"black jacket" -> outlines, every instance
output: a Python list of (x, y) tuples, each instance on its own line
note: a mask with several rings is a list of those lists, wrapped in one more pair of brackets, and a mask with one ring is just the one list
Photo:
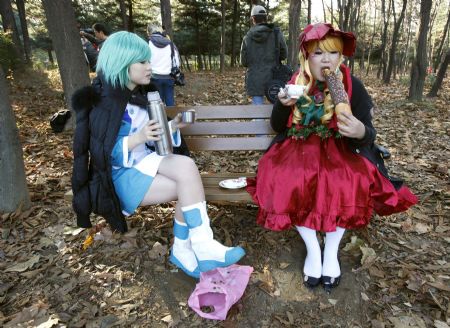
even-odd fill
[[(361, 81), (355, 77), (351, 75), (352, 87), (351, 108), (353, 115), (363, 123), (365, 127), (365, 136), (361, 139), (345, 138), (350, 149), (354, 153), (363, 156), (373, 163), (384, 176), (389, 179), (396, 189), (400, 188), (402, 184), (402, 179), (389, 176), (382, 157), (379, 150), (374, 143), (376, 135), (376, 131), (372, 124), (372, 119), (370, 111), (373, 106), (371, 98)], [(274, 139), (271, 144), (278, 143), (286, 139), (288, 129), (287, 124), (291, 111), (291, 107), (286, 107), (278, 100), (274, 105), (271, 117), (271, 126), (278, 134)]]
[(106, 218), (112, 229), (122, 232), (127, 232), (127, 226), (121, 210), (119, 201), (115, 193), (111, 173), (112, 168), (110, 155), (114, 146), (126, 105), (132, 97), (138, 96), (127, 89), (114, 88), (107, 84), (102, 85), (98, 79), (93, 87), (85, 87), (74, 93), (72, 100), (72, 105), (76, 113), (76, 127), (73, 144), (73, 153), (74, 157), (72, 181), (73, 201), (73, 208), (76, 213), (78, 226), (87, 228), (92, 226), (89, 218), (91, 211)]
[[(76, 128), (73, 143), (73, 152), (74, 158), (72, 179), (73, 207), (76, 214), (78, 226), (86, 228), (91, 227), (90, 216), (92, 212), (105, 218), (114, 231), (127, 232), (127, 227), (113, 183), (112, 177), (111, 153), (116, 141), (117, 135), (119, 131), (124, 111), (128, 102), (134, 104), (145, 107), (147, 103), (146, 93), (150, 90), (156, 90), (154, 86), (139, 86), (133, 92), (128, 89), (114, 88), (97, 77), (93, 82), (93, 86), (85, 87), (75, 92), (72, 98), (72, 105), (76, 113)], [(189, 156), (189, 152), (183, 138), (181, 146), (176, 148), (173, 152)]]

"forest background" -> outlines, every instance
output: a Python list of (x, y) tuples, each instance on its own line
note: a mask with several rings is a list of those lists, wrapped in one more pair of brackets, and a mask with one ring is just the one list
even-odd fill
[[(276, 1), (201, 0), (155, 1), (133, 0), (0, 0), (1, 27), (0, 40), (0, 325), (53, 327), (168, 326), (216, 326), (220, 324), (200, 319), (186, 306), (187, 297), (195, 284), (167, 263), (172, 209), (171, 204), (142, 210), (129, 221), (130, 233), (126, 235), (111, 234), (98, 217), (95, 234), (98, 238), (90, 248), (84, 250), (82, 244), (90, 232), (76, 228), (70, 202), (63, 195), (70, 190), (72, 129), (56, 135), (49, 127), (48, 118), (58, 110), (71, 109), (69, 100), (74, 90), (90, 83), (92, 78), (83, 53), (77, 22), (85, 29), (97, 22), (104, 23), (113, 31), (130, 30), (146, 39), (146, 24), (154, 22), (161, 23), (179, 48), (188, 84), (176, 90), (176, 100), (179, 105), (217, 104), (249, 104), (243, 87), (244, 71), (239, 62), (240, 43), (250, 27), (249, 13), (252, 3), (267, 7), (270, 21), (281, 27), (289, 46), (288, 64), (295, 68), (298, 64), (298, 34), (310, 22), (326, 21), (356, 34), (358, 42), (355, 56), (346, 60), (355, 75), (362, 79), (377, 105), (375, 122), (378, 132), (377, 142), (388, 147), (394, 157), (389, 167), (393, 174), (403, 177), (420, 198), (420, 203), (408, 212), (382, 219), (375, 217), (368, 229), (346, 235), (344, 251), (343, 284), (331, 297), (306, 291), (301, 283), (299, 260), (304, 249), (298, 236), (292, 232), (277, 234), (261, 229), (254, 224), (256, 209), (250, 205), (236, 210), (227, 206), (209, 206), (217, 235), (228, 244), (241, 243), (249, 253), (244, 263), (254, 265), (255, 271), (245, 296), (221, 327), (317, 327), (448, 327), (450, 323), (449, 194), (448, 190), (450, 129), (448, 119), (450, 92), (448, 81), (450, 2), (445, 0), (304, 0)], [(202, 172), (255, 170), (260, 154), (251, 152), (221, 155), (193, 154)]]

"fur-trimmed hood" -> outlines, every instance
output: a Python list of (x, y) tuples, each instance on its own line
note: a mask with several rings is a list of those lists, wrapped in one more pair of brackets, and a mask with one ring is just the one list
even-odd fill
[(87, 86), (77, 90), (72, 97), (72, 107), (77, 114), (81, 111), (91, 111), (92, 107), (99, 103), (101, 98), (100, 94), (100, 90), (93, 86)]

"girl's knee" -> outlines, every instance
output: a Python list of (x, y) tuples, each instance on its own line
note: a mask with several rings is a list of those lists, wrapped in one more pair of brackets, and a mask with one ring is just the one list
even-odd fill
[(192, 158), (185, 156), (180, 155), (183, 159), (183, 167), (190, 172), (191, 172), (195, 173), (198, 172), (198, 168), (196, 164)]
[(182, 174), (193, 173), (198, 173), (198, 169), (196, 164), (193, 159), (187, 156), (181, 155), (172, 155), (175, 162), (176, 163), (177, 171)]

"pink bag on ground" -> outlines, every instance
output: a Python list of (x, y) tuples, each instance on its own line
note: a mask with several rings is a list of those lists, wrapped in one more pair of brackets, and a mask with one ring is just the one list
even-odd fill
[[(188, 302), (189, 306), (200, 316), (208, 319), (225, 320), (228, 312), (232, 305), (236, 303), (242, 296), (248, 283), (250, 276), (254, 269), (250, 266), (242, 266), (234, 264), (228, 267), (219, 268), (206, 272), (200, 273), (200, 281), (193, 292), (190, 296)], [(207, 313), (203, 310), (209, 310)]]

